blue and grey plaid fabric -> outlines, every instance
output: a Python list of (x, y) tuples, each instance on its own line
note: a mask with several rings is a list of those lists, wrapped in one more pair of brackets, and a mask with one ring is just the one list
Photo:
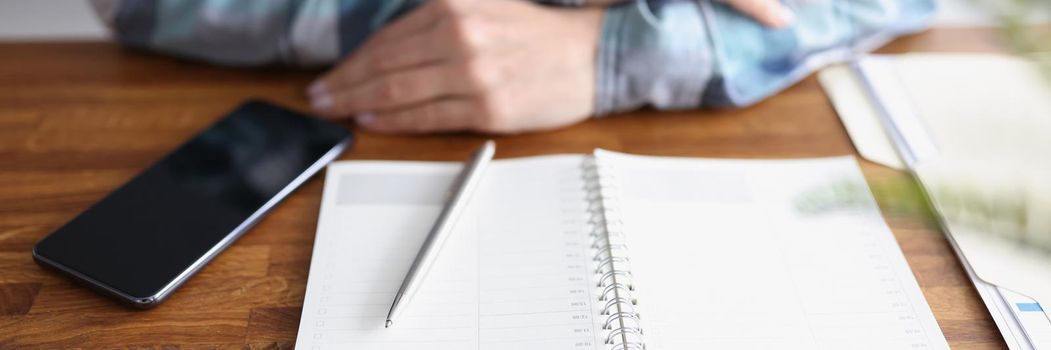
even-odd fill
[[(623, 2), (606, 10), (597, 62), (596, 115), (601, 115), (651, 106), (660, 109), (745, 106), (754, 103), (789, 86), (825, 64), (850, 58), (853, 54), (874, 49), (895, 36), (923, 29), (934, 10), (933, 0), (785, 0), (796, 13), (796, 21), (790, 28), (779, 30), (765, 28), (716, 0), (641, 0)], [(331, 64), (356, 49), (371, 33), (424, 0), (107, 0), (118, 1), (107, 16), (120, 41), (130, 46), (226, 65), (251, 66), (273, 64), (313, 66)], [(536, 0), (541, 3), (559, 6), (581, 6), (584, 0)]]

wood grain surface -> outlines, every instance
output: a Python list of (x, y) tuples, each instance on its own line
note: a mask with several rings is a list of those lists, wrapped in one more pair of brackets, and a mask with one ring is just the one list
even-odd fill
[[(305, 111), (304, 87), (318, 72), (273, 69), (245, 70), (220, 68), (123, 49), (111, 43), (0, 43), (0, 348), (291, 348), (294, 344), (308, 271), (322, 187), (322, 174), (311, 180), (159, 307), (145, 311), (130, 310), (37, 266), (30, 256), (32, 245), (248, 97), (260, 97)], [(747, 109), (664, 113), (646, 111), (594, 120), (553, 132), (498, 137), (498, 158), (558, 153), (584, 153), (597, 147), (640, 154), (713, 157), (776, 158), (857, 155), (817, 82), (811, 77), (773, 98)], [(885, 213), (918, 281), (949, 343), (956, 349), (992, 349), (1005, 347), (994, 325), (943, 236), (927, 221)], [(485, 137), (477, 135), (453, 134), (416, 137), (364, 135), (342, 159), (462, 160)], [(941, 29), (898, 40), (882, 50), (886, 52), (927, 51), (997, 51), (998, 45), (988, 30)], [(905, 177), (902, 173), (861, 160), (869, 182)]]

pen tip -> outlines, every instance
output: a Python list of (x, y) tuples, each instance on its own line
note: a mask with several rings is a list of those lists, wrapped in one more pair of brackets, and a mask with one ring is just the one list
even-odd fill
[(385, 328), (389, 328), (394, 323), (390, 320), (386, 320), (385, 324)]

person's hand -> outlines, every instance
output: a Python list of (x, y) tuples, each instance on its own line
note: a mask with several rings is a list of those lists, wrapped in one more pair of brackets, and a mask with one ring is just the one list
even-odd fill
[(379, 132), (431, 132), (468, 130), (491, 133), (508, 133), (555, 128), (581, 121), (593, 113), (596, 53), (603, 10), (596, 8), (572, 9), (549, 8), (518, 0), (432, 0), (377, 33), (357, 52), (312, 84), (308, 90), (313, 108), (324, 116), (332, 118), (354, 117), (362, 128)]

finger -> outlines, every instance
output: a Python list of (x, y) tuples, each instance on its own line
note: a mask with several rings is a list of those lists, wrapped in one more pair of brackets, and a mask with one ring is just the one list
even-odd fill
[(371, 131), (383, 133), (421, 133), (468, 130), (475, 128), (480, 115), (479, 110), (471, 100), (460, 98), (439, 100), (412, 107), (374, 115), (366, 114), (358, 117), (357, 121), (360, 126)]
[(469, 94), (474, 90), (461, 73), (456, 73), (463, 71), (450, 64), (436, 64), (388, 74), (342, 90), (335, 91), (330, 95), (317, 98), (312, 101), (314, 108), (324, 114), (334, 116), (343, 116), (372, 111), (397, 109), (441, 97)]
[(358, 53), (342, 64), (322, 77), (313, 85), (309, 93), (312, 97), (346, 88), (362, 82), (370, 78), (398, 70), (434, 62), (447, 58), (451, 55), (448, 45), (441, 45), (428, 33), (418, 33), (391, 43), (375, 46)]
[(776, 28), (781, 28), (789, 26), (794, 20), (794, 15), (792, 11), (776, 0), (726, 0), (727, 4), (744, 14), (754, 19), (765, 26)]

